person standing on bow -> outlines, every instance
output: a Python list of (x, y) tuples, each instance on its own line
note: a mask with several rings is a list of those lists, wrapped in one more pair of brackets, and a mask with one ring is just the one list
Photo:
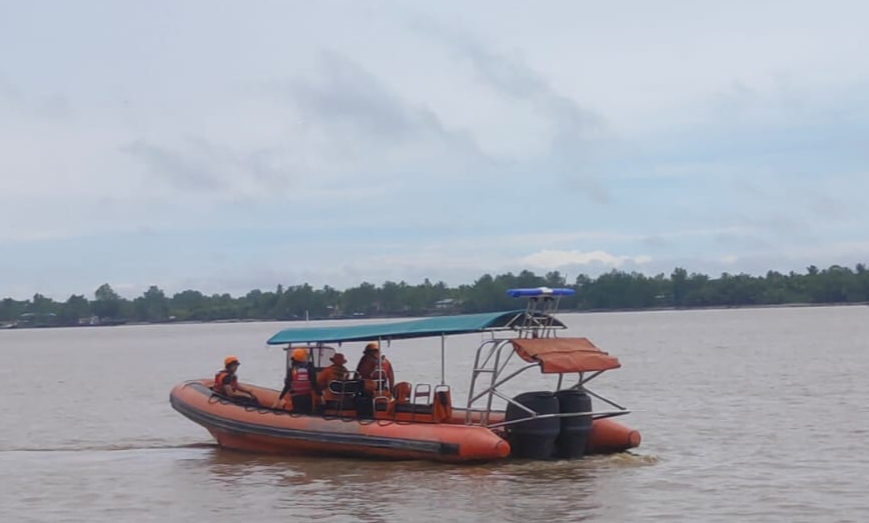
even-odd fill
[(395, 384), (394, 373), (391, 363), (385, 356), (381, 355), (378, 342), (370, 342), (366, 346), (362, 357), (357, 366), (356, 371), (360, 379), (367, 380), (371, 380), (379, 378), (385, 378), (386, 382), (385, 389), (391, 392)]
[(292, 412), (303, 414), (312, 414), (314, 409), (314, 395), (319, 395), (319, 389), (317, 382), (316, 371), (312, 363), (308, 362), (308, 351), (303, 348), (297, 348), (292, 351), (291, 358), (291, 364), (287, 371), (284, 387), (272, 408), (277, 408), (285, 396), (289, 395), (288, 399)]
[(234, 356), (227, 356), (224, 361), (224, 369), (216, 373), (212, 387), (212, 390), (216, 393), (235, 400), (256, 405), (258, 401), (256, 397), (252, 391), (238, 384), (237, 374), (237, 370), (240, 365), (238, 358)]

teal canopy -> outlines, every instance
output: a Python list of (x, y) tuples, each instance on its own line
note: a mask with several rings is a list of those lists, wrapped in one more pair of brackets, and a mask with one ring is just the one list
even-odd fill
[[(342, 342), (417, 338), (491, 331), (515, 329), (525, 324), (526, 312), (525, 309), (503, 312), (433, 317), (415, 320), (377, 324), (369, 324), (348, 326), (293, 328), (283, 330), (272, 336), (266, 343), (273, 345), (309, 342), (335, 343)], [(529, 323), (564, 328), (564, 324), (553, 317), (537, 312)]]

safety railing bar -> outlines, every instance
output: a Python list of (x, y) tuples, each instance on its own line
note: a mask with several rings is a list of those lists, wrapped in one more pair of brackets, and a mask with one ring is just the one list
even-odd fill
[[(529, 413), (535, 418), (539, 417), (538, 413), (522, 404), (517, 402), (513, 399), (503, 394), (496, 390), (492, 390), (492, 394), (506, 401), (511, 404), (515, 405)], [(490, 413), (492, 409), (488, 408), (488, 413)]]
[[(491, 358), (492, 354), (496, 352), (497, 343), (500, 341), (494, 338), (494, 334), (490, 340), (485, 340), (478, 346), (475, 357), (474, 369), (472, 373), (471, 381), (469, 389), (468, 402), (467, 407), (471, 408), (471, 403), (470, 399), (476, 389), (478, 379), (482, 371), (483, 372), (491, 372), (491, 370), (483, 370)], [(484, 348), (491, 345), (482, 367), (480, 364), (480, 358)], [(466, 417), (466, 424), (470, 419), (470, 413)]]
[(487, 427), (491, 429), (531, 421), (550, 418), (561, 418), (585, 416), (590, 416), (594, 419), (600, 419), (608, 417), (613, 417), (627, 414), (631, 412), (627, 410), (620, 410), (618, 411), (608, 411), (569, 413), (547, 414), (496, 423), (495, 424), (487, 425)]
[(583, 377), (581, 373), (580, 375), (580, 385), (586, 383), (590, 381), (601, 374), (606, 371), (597, 371), (593, 373), (587, 378), (583, 379)]
[(497, 342), (502, 341), (497, 339), (493, 339), (491, 340), (487, 340), (480, 346), (480, 350), (487, 345), (492, 345), (488, 352), (485, 359), (482, 363), (482, 365), (479, 364), (479, 361), (475, 362), (475, 368), (486, 368), (493, 355), (496, 351), (498, 344)]
[(584, 389), (584, 392), (598, 399), (607, 403), (612, 406), (625, 411), (628, 409), (622, 406), (607, 398), (594, 392), (589, 389)]
[(511, 380), (521, 373), (527, 370), (538, 366), (538, 364), (534, 363), (533, 364), (529, 364), (524, 367), (517, 370), (510, 375), (491, 386), (485, 389), (475, 396), (469, 403), (472, 403), (480, 399), (490, 391), (498, 387)]
[[(498, 374), (502, 373), (506, 368), (512, 358), (516, 352), (511, 346), (511, 348), (510, 352), (504, 362), (499, 369), (497, 369)], [(509, 344), (512, 344), (509, 341), (503, 345), (501, 349)]]
[[(489, 394), (486, 407), (486, 411), (481, 416), (483, 425), (487, 425), (489, 416), (491, 411), (493, 397), (492, 394), (496, 393), (495, 388), (495, 383), (499, 373), (491, 373), (490, 389), (491, 393)], [(499, 368), (499, 362), (501, 355), (501, 350), (505, 343), (509, 343), (505, 339), (493, 346), (496, 348), (495, 353), (495, 360), (493, 366), (494, 370)]]
[[(479, 373), (476, 369), (479, 367), (479, 362), (481, 353), (484, 347), (488, 342), (484, 341), (481, 345), (478, 346), (475, 356), (474, 369), (472, 372), (471, 380), (469, 386), (469, 399), (467, 407), (471, 408), (470, 398), (474, 391), (476, 387), (476, 383)], [(470, 413), (466, 414), (466, 418), (465, 422), (468, 423), (470, 419)]]
[[(426, 398), (430, 401), (427, 402), (431, 404), (432, 389), (431, 385), (426, 383), (417, 383), (413, 390), (412, 404), (418, 404), (417, 401), (421, 396)], [(420, 391), (425, 391), (421, 394)]]

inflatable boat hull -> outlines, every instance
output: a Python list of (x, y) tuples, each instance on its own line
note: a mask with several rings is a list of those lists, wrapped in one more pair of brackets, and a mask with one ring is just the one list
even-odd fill
[[(398, 423), (387, 421), (330, 418), (292, 414), (285, 411), (241, 406), (219, 398), (211, 393), (209, 380), (180, 383), (171, 392), (170, 401), (175, 410), (208, 430), (222, 447), (238, 450), (270, 454), (341, 455), (406, 460), (419, 459), (452, 462), (497, 460), (509, 456), (509, 444), (488, 429), (482, 427), (450, 424)], [(277, 393), (248, 385), (266, 405)]]
[[(454, 408), (453, 419), (446, 423), (408, 423), (379, 420), (344, 419), (293, 414), (279, 409), (247, 407), (220, 398), (211, 392), (211, 380), (194, 380), (177, 385), (171, 390), (170, 403), (176, 411), (208, 430), (221, 447), (240, 451), (271, 454), (351, 456), (400, 460), (428, 460), (450, 462), (481, 462), (499, 460), (510, 456), (510, 444), (490, 429), (476, 425), (465, 425), (465, 410)], [(638, 446), (641, 441), (640, 433), (610, 418), (594, 420), (584, 454), (600, 454), (622, 452)], [(270, 405), (278, 395), (277, 391), (245, 384), (254, 392), (263, 404)], [(489, 423), (503, 422), (504, 412), (491, 412)], [(475, 412), (471, 419), (478, 418)]]

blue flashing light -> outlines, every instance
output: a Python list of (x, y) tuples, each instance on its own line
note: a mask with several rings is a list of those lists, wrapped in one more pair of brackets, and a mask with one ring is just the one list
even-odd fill
[(528, 298), (533, 297), (567, 296), (575, 294), (575, 290), (567, 288), (554, 288), (541, 287), (537, 288), (526, 288), (510, 289), (506, 291), (508, 295), (515, 298), (522, 297)]

